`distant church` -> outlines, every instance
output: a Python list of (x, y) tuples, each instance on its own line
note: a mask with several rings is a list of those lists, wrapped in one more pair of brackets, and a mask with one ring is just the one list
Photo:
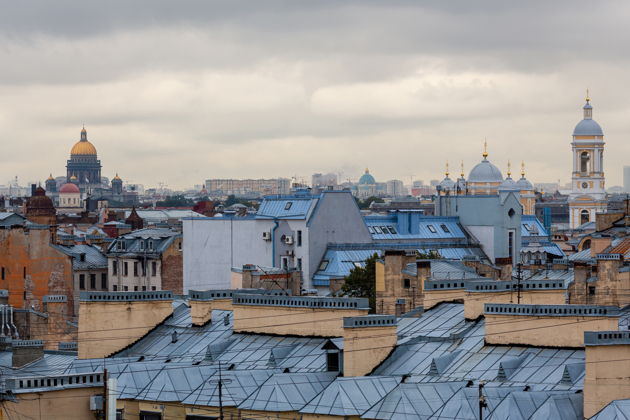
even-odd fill
[(94, 145), (88, 141), (86, 127), (82, 127), (80, 140), (72, 147), (70, 159), (67, 162), (67, 180), (70, 181), (75, 176), (79, 187), (82, 191), (93, 188), (101, 187), (101, 163), (97, 156), (97, 151)]
[(573, 132), (572, 152), (573, 156), (573, 166), (571, 192), (569, 196), (570, 228), (574, 229), (585, 223), (595, 220), (595, 214), (599, 212), (605, 212), (607, 207), (606, 199), (604, 170), (603, 165), (604, 141), (603, 131), (599, 124), (592, 117), (592, 106), (587, 93), (586, 103), (583, 108), (583, 120), (578, 123)]

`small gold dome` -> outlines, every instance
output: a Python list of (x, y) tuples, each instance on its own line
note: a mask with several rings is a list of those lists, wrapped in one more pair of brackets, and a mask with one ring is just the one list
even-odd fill
[(117, 172), (115, 176), (113, 179), (114, 180), (121, 181), (121, 179), (118, 174)]
[(86, 140), (84, 141), (79, 141), (72, 147), (71, 151), (71, 155), (97, 155), (97, 151), (93, 144)]
[(70, 177), (70, 181), (76, 181), (77, 179), (78, 178), (74, 175), (73, 175)]
[(52, 175), (51, 173), (47, 179), (47, 181), (53, 181), (55, 180)]

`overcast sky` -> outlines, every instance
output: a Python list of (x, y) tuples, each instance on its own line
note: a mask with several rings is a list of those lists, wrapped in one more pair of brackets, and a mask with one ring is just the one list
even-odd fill
[(484, 137), (488, 139), (489, 159), (504, 171), (509, 158), (516, 167), (524, 159), (531, 182), (569, 181), (571, 170), (571, 132), (581, 118), (586, 88), (590, 89), (595, 118), (603, 127), (606, 141), (605, 166), (608, 186), (622, 184), (622, 165), (630, 165), (630, 28), (630, 2), (617, 1), (367, 1), (208, 1), (0, 1), (0, 137), (3, 146), (0, 161), (0, 185), (17, 175), (22, 184), (64, 174), (66, 161), (84, 123), (102, 161), (104, 177), (118, 173), (125, 180), (150, 186), (162, 182), (173, 188), (193, 186), (208, 178), (297, 176), (309, 180), (312, 172), (342, 172), (342, 178), (356, 180), (367, 166), (378, 181), (442, 178), (446, 159), (456, 175), (463, 159), (467, 173), (481, 158)]

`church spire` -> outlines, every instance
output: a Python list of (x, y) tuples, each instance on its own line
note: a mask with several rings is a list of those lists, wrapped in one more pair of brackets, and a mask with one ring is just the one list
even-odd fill
[(525, 165), (523, 160), (521, 163), (521, 174), (522, 178), (525, 178)]
[(461, 164), (461, 171), (460, 176), (463, 180), (464, 176), (464, 162), (462, 159)]
[(449, 164), (447, 159), (446, 164), (446, 168), (445, 172), (446, 178), (449, 178)]
[(487, 142), (484, 138), (484, 150), (482, 155), (485, 161), (486, 158), (487, 159), (488, 154), (487, 149)]
[(590, 104), (590, 98), (589, 91), (587, 88), (586, 93), (586, 103), (583, 108), (584, 112), (584, 119), (592, 119), (592, 107)]
[(507, 177), (510, 178), (511, 178), (511, 163), (508, 159), (507, 166)]

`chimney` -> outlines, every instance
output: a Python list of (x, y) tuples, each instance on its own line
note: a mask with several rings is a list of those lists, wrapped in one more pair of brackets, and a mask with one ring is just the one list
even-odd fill
[(392, 315), (369, 315), (365, 316), (343, 317), (343, 373), (346, 377), (367, 375), (388, 357), (397, 344), (397, 326), (396, 317)]
[(40, 359), (44, 356), (44, 342), (41, 340), (14, 340), (12, 344), (13, 351), (12, 352), (12, 368), (19, 368)]
[(232, 310), (232, 304), (233, 290), (209, 290), (203, 291), (189, 290), (189, 302), (192, 321), (192, 326), (202, 326), (211, 320), (213, 310)]
[(103, 358), (119, 351), (142, 337), (172, 314), (173, 310), (172, 304), (173, 296), (171, 291), (146, 291), (142, 292), (80, 292), (78, 340), (79, 344), (79, 358)]
[(410, 213), (398, 211), (396, 214), (397, 218), (397, 228), (398, 232), (402, 234), (406, 234), (409, 230), (409, 219), (408, 214)]
[(411, 211), (409, 214), (409, 233), (412, 234), (419, 234), (419, 230), (420, 212), (415, 211)]
[(593, 236), (591, 239), (591, 244), (590, 253), (591, 257), (596, 258), (597, 254), (601, 253), (612, 244), (612, 237), (607, 235), (606, 236), (602, 235), (603, 236)]

